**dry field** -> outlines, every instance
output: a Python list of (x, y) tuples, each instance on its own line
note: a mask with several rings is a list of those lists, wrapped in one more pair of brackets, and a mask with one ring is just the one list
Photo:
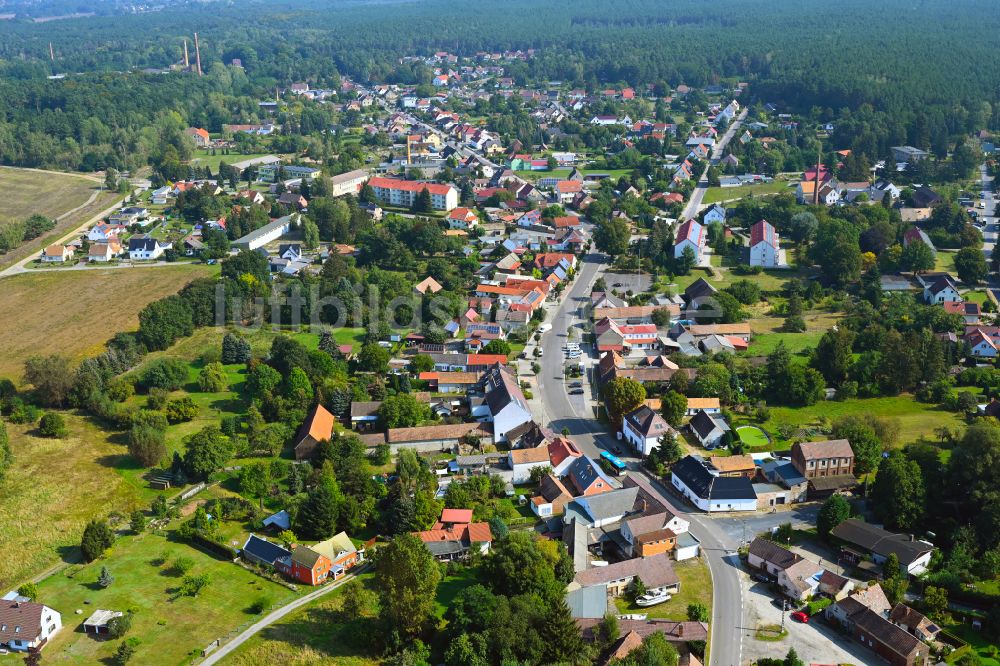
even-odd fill
[(104, 343), (118, 332), (138, 328), (138, 312), (149, 302), (176, 292), (193, 279), (216, 272), (218, 268), (199, 264), (179, 264), (175, 266), (46, 272), (20, 275), (0, 280), (0, 377), (9, 377), (19, 382), (24, 360), (31, 355), (58, 353), (77, 360), (100, 352)]

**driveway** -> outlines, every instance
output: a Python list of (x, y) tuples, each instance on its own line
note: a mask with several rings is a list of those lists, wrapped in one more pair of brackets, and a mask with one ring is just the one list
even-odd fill
[(775, 597), (764, 584), (752, 581), (744, 571), (740, 575), (743, 590), (742, 597), (744, 601), (743, 652), (744, 663), (766, 657), (783, 659), (790, 648), (794, 647), (800, 659), (809, 664), (881, 664), (877, 656), (864, 648), (819, 618), (812, 619), (808, 625), (791, 620), (786, 611), (784, 625), (789, 634), (780, 641), (762, 641), (755, 638), (756, 628), (761, 625), (780, 625), (782, 611), (772, 603)]

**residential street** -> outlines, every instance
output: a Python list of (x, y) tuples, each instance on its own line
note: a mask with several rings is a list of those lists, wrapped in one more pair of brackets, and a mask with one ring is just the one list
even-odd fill
[[(989, 263), (996, 244), (998, 240), (998, 234), (1000, 227), (997, 216), (998, 199), (994, 187), (993, 177), (989, 175), (988, 167), (984, 163), (980, 168), (980, 181), (981, 191), (986, 191), (986, 197), (982, 200), (985, 205), (984, 209), (977, 209), (984, 224), (983, 229), (983, 251), (988, 263)], [(1000, 299), (1000, 280), (997, 275), (990, 274), (987, 278), (988, 287), (994, 296)]]
[[(607, 268), (606, 257), (597, 252), (586, 256), (572, 287), (548, 318), (553, 328), (542, 336), (543, 357), (540, 364), (542, 369), (537, 378), (537, 392), (543, 412), (543, 420), (557, 433), (565, 427), (586, 456), (598, 457), (602, 449), (612, 449), (615, 443), (613, 436), (593, 415), (593, 407), (596, 403), (586, 380), (587, 392), (582, 396), (568, 396), (563, 377), (563, 359), (562, 346), (567, 342), (567, 330), (575, 328), (589, 371), (594, 366), (596, 353), (591, 346), (582, 344), (592, 283)], [(713, 579), (713, 611), (710, 656), (710, 665), (733, 666), (742, 662), (742, 589), (737, 551), (739, 540), (726, 533), (716, 521), (700, 513), (688, 513), (690, 508), (660, 487), (661, 496), (664, 503), (691, 522), (690, 531), (700, 542)], [(639, 465), (638, 460), (625, 457), (632, 473), (642, 473), (655, 482)]]
[[(703, 199), (708, 189), (707, 172), (707, 166), (699, 178), (698, 182), (689, 199), (682, 214), (681, 221), (697, 217)], [(741, 126), (747, 114), (747, 110), (745, 108), (731, 124), (728, 130), (712, 151), (710, 162), (715, 165), (721, 157), (725, 148)]]

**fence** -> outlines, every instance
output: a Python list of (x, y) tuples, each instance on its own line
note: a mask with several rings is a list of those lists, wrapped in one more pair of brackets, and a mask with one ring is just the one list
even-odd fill
[(203, 482), (197, 484), (181, 494), (178, 499), (178, 501), (184, 501), (188, 499), (206, 488), (206, 484)]

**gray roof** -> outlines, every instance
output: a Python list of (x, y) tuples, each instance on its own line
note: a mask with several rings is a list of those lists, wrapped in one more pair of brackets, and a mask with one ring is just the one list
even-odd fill
[(611, 581), (629, 577), (638, 576), (648, 588), (655, 588), (679, 584), (679, 579), (672, 565), (672, 557), (668, 552), (654, 556), (630, 559), (601, 567), (596, 567), (577, 573), (574, 580), (582, 586), (587, 587), (597, 585), (604, 585)]
[(661, 436), (672, 430), (666, 422), (659, 414), (646, 405), (642, 405), (625, 416), (625, 419), (633, 429), (644, 437), (657, 436)]
[(877, 526), (866, 523), (858, 519), (851, 518), (844, 521), (835, 527), (831, 533), (836, 537), (851, 544), (858, 546), (884, 557), (892, 554), (896, 554), (902, 566), (907, 566), (920, 558), (923, 554), (934, 550), (934, 546), (925, 542), (912, 540), (906, 535), (892, 533)]
[(700, 438), (704, 439), (717, 429), (723, 432), (729, 431), (730, 427), (723, 418), (710, 414), (705, 410), (699, 410), (691, 419), (689, 424), (692, 429)]
[(566, 601), (573, 618), (602, 618), (608, 611), (607, 596), (607, 585), (596, 585), (589, 587), (585, 587), (567, 592)]
[(584, 497), (578, 497), (567, 505), (567, 514), (571, 509), (575, 509), (574, 513), (579, 514), (590, 519), (591, 523), (623, 516), (632, 511), (638, 495), (638, 488), (625, 488)]
[(277, 219), (257, 229), (232, 242), (235, 245), (246, 245), (271, 232), (286, 225), (292, 224), (292, 216), (287, 216)]

